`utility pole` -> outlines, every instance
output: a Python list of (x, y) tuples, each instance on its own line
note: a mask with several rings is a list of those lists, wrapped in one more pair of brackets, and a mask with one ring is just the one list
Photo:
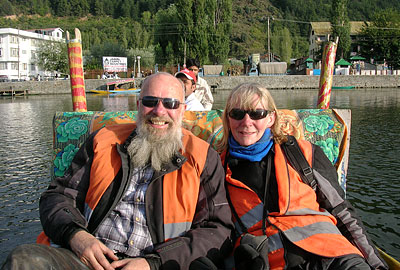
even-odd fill
[[(271, 55), (271, 39), (270, 37), (271, 33), (269, 29), (269, 21), (270, 17), (268, 15), (268, 24), (267, 22), (268, 28), (268, 62), (272, 62), (271, 59), (272, 58)], [(271, 17), (271, 20), (274, 20), (274, 17)]]
[(185, 69), (186, 67), (186, 36), (185, 34), (184, 41), (184, 62), (183, 63)]

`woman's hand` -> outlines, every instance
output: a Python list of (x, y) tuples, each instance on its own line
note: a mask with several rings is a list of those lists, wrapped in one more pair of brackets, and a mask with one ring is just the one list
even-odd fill
[(112, 250), (107, 247), (100, 241), (88, 232), (82, 230), (76, 233), (71, 239), (69, 244), (72, 250), (78, 257), (81, 261), (91, 269), (100, 270), (113, 270), (115, 269), (109, 262), (107, 258), (111, 259), (115, 261), (119, 258), (114, 254)]

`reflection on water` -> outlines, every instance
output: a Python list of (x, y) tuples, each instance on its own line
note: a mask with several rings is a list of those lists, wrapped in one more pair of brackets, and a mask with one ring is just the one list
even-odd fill
[[(332, 93), (331, 108), (352, 108), (352, 117), (350, 159), (348, 178), (348, 197), (357, 209), (367, 227), (373, 241), (391, 255), (400, 259), (400, 200), (398, 179), (400, 179), (400, 163), (397, 157), (400, 152), (400, 145), (397, 141), (398, 136), (400, 112), (400, 93), (398, 89), (372, 89), (368, 90), (340, 90)], [(52, 152), (52, 119), (55, 111), (72, 111), (71, 95), (58, 95), (56, 96), (32, 96), (25, 98), (0, 98), (0, 124), (2, 144), (0, 151), (0, 258), (4, 259), (10, 250), (18, 244), (34, 242), (37, 235), (41, 230), (38, 212), (38, 203), (41, 192), (47, 187), (50, 175), (49, 170)], [(315, 108), (317, 103), (318, 90), (271, 90), (279, 108)], [(87, 99), (88, 109), (109, 111), (122, 110), (136, 110), (137, 96), (119, 96), (111, 97), (88, 95)], [(222, 109), (230, 91), (219, 90), (215, 97), (214, 109)]]

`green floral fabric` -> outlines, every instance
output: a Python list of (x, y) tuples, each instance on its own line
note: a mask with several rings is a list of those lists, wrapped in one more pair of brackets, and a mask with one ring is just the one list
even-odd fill
[[(89, 134), (107, 125), (131, 123), (136, 121), (136, 111), (121, 111), (117, 112), (57, 112), (54, 117), (53, 121), (54, 143), (54, 152), (52, 177), (58, 177), (64, 175), (71, 163), (74, 156)], [(298, 110), (282, 110), (282, 113), (288, 117), (281, 117), (283, 131), (296, 136), (298, 138), (303, 138), (321, 147), (329, 159), (338, 169), (339, 182), (345, 190), (345, 178), (347, 167), (347, 160), (340, 159), (343, 155), (343, 143), (345, 132), (345, 126), (332, 109), (300, 109)], [(197, 136), (207, 141), (215, 148), (222, 137), (222, 110), (214, 110), (203, 112), (186, 112), (185, 115), (183, 126)]]

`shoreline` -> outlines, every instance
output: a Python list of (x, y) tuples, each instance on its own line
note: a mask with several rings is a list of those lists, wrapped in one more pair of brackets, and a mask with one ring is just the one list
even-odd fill
[[(277, 90), (281, 89), (288, 90), (319, 89), (319, 82), (320, 76), (298, 75), (280, 75), (278, 76), (214, 76), (216, 77), (208, 76), (203, 77), (216, 93), (220, 89), (231, 89), (240, 84), (247, 82), (252, 82), (260, 84), (271, 90)], [(338, 87), (343, 87), (354, 86), (353, 89), (366, 88), (400, 88), (400, 75), (333, 75), (333, 86)], [(28, 91), (29, 95), (45, 95), (71, 93), (70, 84), (70, 79), (66, 80), (42, 81), (0, 82), (0, 90)], [(106, 89), (106, 83), (116, 79), (85, 79), (85, 86), (86, 92), (92, 89), (102, 90)], [(136, 84), (139, 88), (144, 78), (136, 78)]]

